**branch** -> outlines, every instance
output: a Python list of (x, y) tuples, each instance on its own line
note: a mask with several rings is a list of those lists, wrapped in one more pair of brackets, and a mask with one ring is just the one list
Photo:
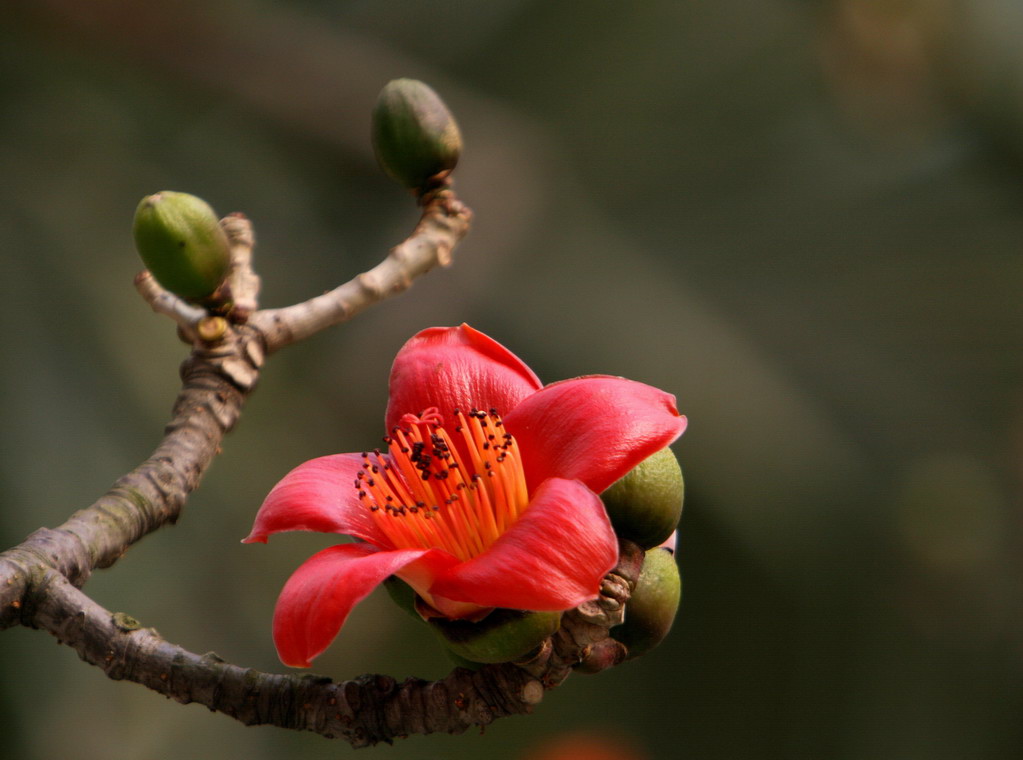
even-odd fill
[(196, 702), (248, 724), (270, 724), (284, 728), (313, 731), (328, 738), (341, 737), (357, 748), (414, 734), (459, 733), (474, 725), (483, 727), (501, 717), (527, 713), (542, 699), (543, 692), (560, 684), (576, 666), (595, 671), (619, 663), (625, 654), (622, 646), (607, 636), (609, 627), (621, 622), (623, 609), (640, 571), (644, 552), (633, 544), (623, 544), (619, 566), (606, 578), (600, 598), (566, 614), (561, 629), (525, 663), (485, 666), (476, 671), (458, 668), (444, 679), (431, 682), (411, 677), (400, 683), (388, 676), (368, 675), (339, 684), (326, 677), (269, 674), (229, 664), (213, 653), (197, 655), (165, 641), (154, 629), (145, 628), (128, 615), (107, 611), (52, 570), (37, 589), (37, 600), (24, 615), (77, 651), (83, 660), (102, 669), (110, 678), (132, 680), (182, 703)]
[(54, 570), (78, 587), (84, 583), (94, 568), (111, 566), (134, 542), (156, 529), (177, 519), (189, 493), (196, 488), (218, 450), (225, 433), (235, 425), (245, 400), (258, 379), (263, 353), (261, 335), (247, 327), (232, 328), (214, 345), (197, 345), (181, 369), (183, 383), (164, 437), (152, 455), (136, 469), (117, 480), (110, 490), (92, 505), (75, 513), (56, 529), (41, 528), (16, 547), (0, 554), (0, 629), (19, 622), (15, 614), (34, 586), (42, 582), (48, 570)]
[(407, 290), (414, 279), (438, 265), (445, 267), (450, 266), (452, 249), (468, 232), (472, 211), (459, 201), (449, 187), (445, 186), (422, 198), (423, 214), (413, 234), (403, 243), (395, 247), (380, 264), (337, 288), (305, 302), (281, 309), (260, 311), (252, 317), (252, 323), (264, 334), (269, 353), (306, 338), (319, 331), (347, 320), (379, 301)]

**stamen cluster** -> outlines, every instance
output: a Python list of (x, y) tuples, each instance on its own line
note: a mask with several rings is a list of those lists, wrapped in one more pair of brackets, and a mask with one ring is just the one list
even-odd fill
[(396, 548), (440, 548), (465, 561), (482, 553), (502, 535), (528, 506), (528, 494), (520, 455), (514, 437), (505, 431), (496, 409), (486, 412), (474, 409), (466, 415), (456, 408), (452, 413), (455, 423), (450, 435), (437, 408), (428, 409), (419, 416), (406, 414), (384, 439), (388, 451), (362, 452), (364, 463), (353, 482), (360, 500), (368, 507), (381, 530), (390, 538)]

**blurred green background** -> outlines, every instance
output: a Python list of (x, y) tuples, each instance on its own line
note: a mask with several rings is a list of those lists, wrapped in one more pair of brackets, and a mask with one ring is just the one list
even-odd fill
[[(293, 465), (317, 455), (361, 449), (381, 436), (388, 366), (401, 342), (422, 327), (466, 321), (510, 346), (547, 381), (593, 372), (622, 374), (675, 392), (691, 426), (676, 447), (689, 487), (679, 554), (685, 586), (682, 611), (668, 642), (650, 656), (598, 676), (573, 676), (529, 717), (501, 720), (481, 735), (419, 737), (363, 751), (362, 757), (523, 759), (562, 731), (612, 733), (649, 758), (1013, 758), (1023, 756), (1023, 644), (1020, 499), (1023, 446), (1023, 302), (1023, 5), (1016, 0), (719, 0), (715, 2), (466, 2), (16, 0), (0, 26), (0, 300), (2, 315), (0, 542), (4, 547), (88, 504), (156, 446), (177, 386), (177, 366), (187, 350), (135, 294), (130, 219), (141, 196), (164, 188), (191, 192), (255, 220), (264, 306), (284, 305), (328, 289), (372, 265), (415, 224), (414, 204), (376, 169), (367, 135), (374, 95), (388, 79), (407, 75), (431, 82), (458, 115), (467, 144), (456, 185), (478, 217), (452, 268), (422, 278), (408, 294), (278, 356), (180, 523), (149, 536), (85, 588), (106, 607), (128, 612), (182, 646), (262, 669), (280, 670), (269, 635), (272, 606), (286, 575), (329, 538), (288, 534), (263, 547), (239, 545), (264, 494)], [(332, 758), (349, 748), (313, 735), (246, 727), (197, 706), (181, 706), (133, 684), (111, 682), (43, 633), (17, 628), (0, 633), (0, 733), (4, 758)], [(382, 594), (360, 606), (316, 670), (340, 679), (371, 672), (439, 678), (449, 665)]]

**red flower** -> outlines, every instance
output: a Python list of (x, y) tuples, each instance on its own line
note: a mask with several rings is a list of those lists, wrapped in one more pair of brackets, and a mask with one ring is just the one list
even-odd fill
[(617, 542), (598, 494), (648, 456), (668, 445), (682, 433), (687, 421), (676, 410), (674, 397), (649, 386), (617, 377), (586, 376), (544, 386), (519, 358), (485, 334), (464, 326), (427, 329), (410, 339), (399, 352), (391, 370), (385, 451), (325, 456), (302, 464), (286, 475), (268, 495), (245, 542), (265, 542), (272, 533), (299, 529), (344, 534), (362, 540), (321, 550), (300, 566), (283, 588), (274, 613), (273, 635), (282, 663), (304, 668), (332, 642), (353, 606), (390, 575), (397, 575), (416, 590), (428, 615), (479, 620), (495, 607), (540, 611), (566, 610), (597, 596), (602, 578), (617, 562)]

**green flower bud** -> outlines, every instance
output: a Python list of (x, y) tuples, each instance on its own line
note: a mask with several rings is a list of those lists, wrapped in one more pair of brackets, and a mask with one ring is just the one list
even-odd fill
[(643, 568), (635, 589), (625, 607), (625, 618), (622, 624), (611, 629), (610, 635), (628, 648), (628, 660), (637, 657), (653, 649), (665, 638), (671, 627), (679, 605), (681, 593), (681, 583), (679, 571), (672, 551), (657, 546), (646, 553)]
[(478, 622), (435, 618), (427, 621), (444, 645), (456, 656), (472, 662), (488, 664), (519, 661), (539, 646), (560, 627), (561, 612), (531, 612), (502, 609), (497, 609)]
[(213, 209), (202, 199), (185, 193), (162, 191), (142, 199), (135, 212), (133, 230), (136, 248), (146, 267), (164, 288), (189, 301), (201, 301), (212, 295), (222, 283), (228, 273), (230, 261), (228, 240)]
[(453, 169), (457, 163), (462, 147), (461, 135), (456, 121), (444, 103), (432, 89), (422, 82), (411, 79), (398, 79), (390, 82), (381, 91), (372, 115), (372, 141), (379, 164), (388, 175), (404, 186), (415, 189), (423, 188), (434, 175)]
[(666, 448), (650, 456), (603, 492), (601, 496), (612, 524), (618, 536), (632, 541), (645, 549), (656, 547), (671, 535), (678, 525), (682, 510), (684, 491), (684, 484), (680, 466), (672, 451)]

